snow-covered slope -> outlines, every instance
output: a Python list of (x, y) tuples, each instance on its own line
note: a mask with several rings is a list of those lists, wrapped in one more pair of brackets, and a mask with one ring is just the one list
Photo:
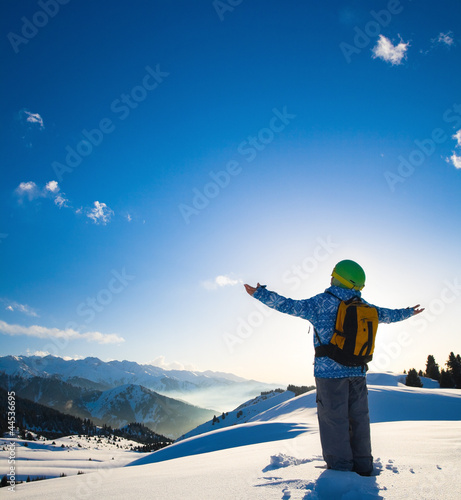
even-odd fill
[(88, 492), (89, 498), (108, 499), (114, 498), (159, 499), (241, 499), (260, 500), (283, 499), (340, 500), (367, 499), (451, 500), (458, 497), (461, 490), (461, 481), (458, 470), (461, 459), (461, 391), (437, 389), (415, 389), (393, 384), (394, 377), (390, 377), (391, 385), (370, 385), (370, 408), (372, 416), (372, 438), (376, 476), (365, 478), (352, 473), (324, 470), (316, 421), (315, 394), (310, 393), (289, 399), (255, 416), (248, 422), (195, 436), (141, 458), (106, 478), (104, 470), (94, 473), (17, 486), (20, 499), (39, 499), (45, 496), (52, 499), (83, 498), (83, 492)]
[[(389, 372), (367, 372), (367, 384), (372, 385), (400, 386), (400, 387), (405, 385), (406, 378), (406, 374), (397, 374)], [(438, 389), (440, 387), (438, 382), (434, 380), (424, 377), (419, 377), (423, 385), (423, 388), (428, 389), (434, 388)]]
[(194, 436), (215, 430), (221, 429), (238, 424), (246, 423), (253, 417), (294, 397), (294, 393), (289, 391), (283, 392), (271, 392), (267, 394), (263, 394), (244, 403), (232, 411), (218, 416), (214, 419), (204, 423), (182, 436), (178, 440), (182, 440)]
[[(368, 385), (370, 414), (371, 423), (398, 421), (439, 420), (461, 420), (461, 391), (454, 389), (427, 389), (421, 388)], [(248, 422), (267, 421), (311, 422), (316, 415), (316, 392), (312, 391), (282, 403), (252, 418)]]
[[(139, 456), (149, 455), (132, 451), (132, 449), (138, 447), (140, 443), (122, 438), (111, 438), (102, 436), (90, 437), (73, 435), (60, 438), (35, 441), (27, 441), (20, 439), (0, 438), (0, 449), (4, 458), (9, 456), (9, 447), (14, 443), (16, 476), (16, 481), (26, 481), (29, 476), (32, 481), (37, 478), (47, 478), (46, 484), (50, 484), (49, 478), (59, 478), (63, 475), (69, 476), (90, 473), (103, 469), (107, 470), (125, 466)], [(0, 472), (1, 478), (6, 472), (4, 459), (0, 461), (1, 468)], [(7, 492), (7, 488), (0, 490), (1, 494)]]

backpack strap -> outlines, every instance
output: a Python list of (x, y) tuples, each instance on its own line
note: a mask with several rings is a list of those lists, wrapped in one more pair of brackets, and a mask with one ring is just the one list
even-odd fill
[(342, 299), (330, 291), (328, 290), (326, 290), (325, 293), (326, 293), (333, 296), (334, 297), (341, 301), (344, 299)]
[(355, 301), (362, 302), (363, 302), (362, 298), (357, 296), (354, 296), (347, 300), (342, 299), (333, 293), (327, 290), (327, 291), (324, 292), (327, 293), (338, 299), (341, 303), (342, 302), (344, 301), (347, 305)]
[(319, 345), (315, 347), (315, 357), (327, 357), (330, 351), (328, 344), (322, 344), (322, 343), (318, 334), (318, 333), (314, 327), (314, 332), (316, 337), (319, 344)]
[(318, 342), (320, 345), (324, 345), (321, 341), (317, 331), (314, 326), (314, 333), (318, 341)]

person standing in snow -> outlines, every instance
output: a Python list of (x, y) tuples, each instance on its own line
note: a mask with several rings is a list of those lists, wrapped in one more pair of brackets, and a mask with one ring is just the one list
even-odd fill
[[(354, 471), (361, 475), (370, 476), (373, 471), (373, 460), (371, 448), (370, 426), (366, 380), (366, 371), (360, 366), (346, 366), (324, 355), (315, 354), (314, 371), (317, 393), (317, 408), (320, 436), (324, 460), (330, 469), (346, 471)], [(343, 260), (336, 265), (332, 273), (330, 287), (323, 292), (311, 298), (303, 300), (288, 299), (268, 290), (258, 283), (256, 287), (244, 284), (246, 291), (257, 300), (278, 311), (305, 319), (314, 325), (314, 346), (318, 348), (329, 343), (334, 333), (337, 312), (340, 302), (356, 297), (361, 297), (361, 291), (365, 284), (365, 273), (360, 265), (350, 260)], [(389, 309), (373, 306), (377, 310), (379, 322), (392, 323), (407, 319), (424, 311), (419, 305), (403, 309)]]

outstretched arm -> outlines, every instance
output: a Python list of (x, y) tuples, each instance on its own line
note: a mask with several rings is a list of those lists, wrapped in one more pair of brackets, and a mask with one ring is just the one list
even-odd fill
[(419, 314), (424, 311), (424, 308), (421, 308), (419, 303), (416, 306), (404, 308), (405, 309), (391, 309), (374, 306), (378, 312), (379, 322), (388, 323), (392, 323), (401, 321), (410, 318), (415, 315)]
[(247, 284), (244, 285), (247, 293), (267, 306), (280, 312), (309, 320), (310, 321), (318, 308), (314, 303), (312, 299), (297, 300), (286, 298), (274, 292), (267, 290), (266, 286), (258, 283), (256, 287), (253, 287)]

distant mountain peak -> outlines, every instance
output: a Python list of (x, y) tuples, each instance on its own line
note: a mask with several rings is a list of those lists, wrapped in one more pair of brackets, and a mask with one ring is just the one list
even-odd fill
[[(262, 391), (277, 388), (274, 384), (250, 381), (232, 374), (221, 372), (208, 371), (202, 372), (183, 370), (168, 370), (158, 367), (125, 360), (121, 361), (115, 360), (105, 362), (96, 357), (87, 357), (83, 359), (72, 359), (68, 360), (55, 356), (49, 355), (45, 357), (31, 356), (10, 356), (0, 357), (0, 370), (10, 375), (18, 375), (24, 377), (57, 377), (78, 387), (86, 388), (110, 388), (133, 384), (145, 387), (160, 394), (171, 395), (176, 398), (184, 399), (193, 398), (193, 404), (210, 408), (219, 408), (215, 401), (227, 400), (226, 408), (231, 406), (237, 401), (228, 399), (229, 387), (236, 387), (235, 393), (239, 404), (243, 398), (253, 397)], [(198, 398), (193, 395), (200, 394), (204, 394), (203, 398)]]

